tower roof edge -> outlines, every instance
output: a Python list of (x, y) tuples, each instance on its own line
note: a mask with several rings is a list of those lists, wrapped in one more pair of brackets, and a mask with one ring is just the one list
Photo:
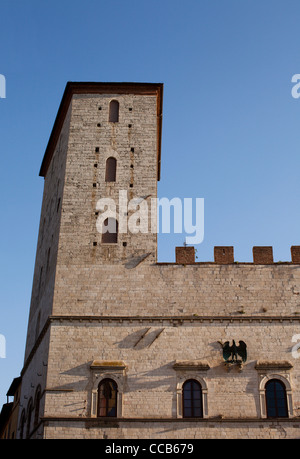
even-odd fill
[(73, 82), (69, 81), (66, 85), (50, 136), (45, 152), (40, 169), (39, 176), (45, 177), (55, 149), (71, 100), (74, 94), (107, 94), (111, 93), (116, 94), (131, 94), (156, 95), (157, 99), (157, 126), (158, 130), (157, 143), (157, 180), (160, 180), (161, 148), (162, 124), (163, 83), (148, 83), (126, 82)]

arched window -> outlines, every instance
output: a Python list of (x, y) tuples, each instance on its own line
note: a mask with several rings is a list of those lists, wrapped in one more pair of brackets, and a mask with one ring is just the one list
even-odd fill
[(284, 383), (278, 379), (271, 379), (266, 383), (265, 388), (265, 393), (267, 413), (267, 417), (270, 418), (284, 417), (288, 417), (286, 390)]
[(27, 412), (27, 421), (26, 434), (26, 438), (29, 438), (30, 433), (31, 429), (31, 423), (33, 407), (33, 402), (32, 398), (31, 398), (28, 405)]
[(182, 394), (183, 418), (193, 417), (191, 418), (198, 417), (203, 417), (202, 391), (201, 385), (198, 381), (194, 380), (188, 380), (183, 384), (182, 390)]
[(108, 182), (115, 182), (116, 180), (116, 170), (117, 162), (115, 158), (113, 157), (109, 157), (106, 161), (106, 166), (105, 181)]
[(118, 241), (118, 223), (116, 219), (112, 218), (108, 218), (103, 222), (102, 235), (102, 243), (117, 243)]
[(41, 388), (39, 385), (36, 391), (35, 398), (35, 405), (34, 422), (34, 426), (35, 428), (38, 424), (39, 418), (40, 407), (41, 393)]
[(100, 382), (98, 389), (98, 408), (97, 413), (98, 417), (117, 417), (117, 391), (118, 393), (117, 384), (111, 379), (105, 379)]
[(113, 100), (110, 102), (109, 111), (109, 122), (111, 122), (115, 123), (119, 121), (119, 103), (117, 100)]
[(20, 424), (20, 439), (23, 439), (24, 433), (25, 422), (26, 420), (25, 410), (24, 408), (21, 415)]

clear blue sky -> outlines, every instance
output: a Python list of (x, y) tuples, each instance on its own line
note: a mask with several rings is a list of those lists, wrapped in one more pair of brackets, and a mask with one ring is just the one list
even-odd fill
[[(197, 246), (198, 261), (213, 261), (213, 246), (218, 245), (234, 245), (236, 261), (252, 261), (252, 246), (257, 245), (273, 245), (275, 261), (290, 261), (290, 245), (300, 245), (300, 180), (300, 100), (291, 97), (291, 77), (300, 71), (300, 49), (299, 40), (300, 0), (58, 0), (2, 0), (0, 7), (0, 73), (6, 77), (6, 99), (0, 99), (1, 217), (0, 235), (1, 251), (0, 332), (6, 339), (6, 359), (0, 359), (0, 406), (6, 401), (5, 395), (13, 378), (19, 376), (22, 369), (43, 186), (43, 179), (38, 176), (41, 162), (65, 86), (67, 81), (127, 81), (164, 83), (164, 102), (161, 181), (158, 186), (159, 197), (200, 197), (205, 199), (205, 235), (203, 243)], [(174, 261), (175, 245), (183, 245), (184, 235), (159, 236), (159, 261)]]

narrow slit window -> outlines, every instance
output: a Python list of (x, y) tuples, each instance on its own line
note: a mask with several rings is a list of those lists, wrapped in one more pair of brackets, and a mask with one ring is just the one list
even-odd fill
[(108, 218), (103, 222), (102, 235), (102, 243), (117, 243), (118, 241), (118, 223), (116, 219), (112, 218)]
[(23, 439), (24, 433), (24, 429), (26, 420), (25, 409), (23, 409), (21, 417), (20, 426), (20, 439)]
[(43, 267), (41, 267), (40, 270), (39, 282), (38, 287), (38, 296), (40, 293), (42, 283)]
[(33, 408), (33, 403), (32, 398), (31, 398), (28, 405), (27, 410), (27, 419), (26, 434), (26, 438), (28, 439), (30, 435), (31, 429), (31, 423)]
[(38, 424), (40, 415), (40, 410), (41, 392), (41, 386), (39, 385), (36, 391), (35, 400), (35, 405), (34, 422), (34, 426), (35, 428)]
[(106, 162), (106, 166), (105, 181), (108, 182), (115, 182), (116, 180), (116, 172), (117, 162), (115, 158), (113, 157), (109, 157)]
[(109, 122), (111, 122), (115, 123), (119, 121), (119, 103), (117, 100), (113, 100), (110, 102), (109, 111)]
[(37, 339), (39, 334), (40, 328), (40, 322), (41, 312), (39, 311), (36, 323), (35, 334), (35, 342)]
[(50, 258), (50, 254), (51, 250), (49, 247), (47, 254), (47, 261), (46, 268), (46, 272), (48, 272), (49, 268)]

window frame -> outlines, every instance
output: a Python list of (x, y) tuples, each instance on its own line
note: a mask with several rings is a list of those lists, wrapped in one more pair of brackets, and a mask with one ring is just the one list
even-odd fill
[(293, 404), (292, 391), (291, 381), (291, 377), (288, 371), (285, 372), (284, 375), (276, 372), (272, 373), (267, 372), (267, 375), (263, 370), (259, 370), (259, 401), (260, 417), (263, 419), (267, 419), (267, 409), (266, 400), (265, 387), (268, 381), (274, 379), (280, 380), (284, 384), (286, 393), (287, 406), (288, 418), (290, 418), (294, 416)]
[(183, 418), (183, 411), (182, 388), (184, 383), (188, 380), (192, 379), (196, 381), (200, 384), (202, 392), (202, 413), (203, 419), (208, 418), (209, 413), (208, 406), (208, 388), (206, 380), (206, 374), (210, 367), (206, 360), (176, 360), (173, 367), (176, 373), (176, 417), (179, 419)]
[[(127, 367), (124, 361), (120, 361), (98, 360), (94, 360), (90, 366), (92, 381), (92, 386), (90, 402), (90, 414), (92, 418), (97, 418), (98, 402), (98, 392), (99, 384), (105, 379), (111, 379), (116, 383), (118, 391), (117, 394), (117, 415), (118, 419), (123, 418), (123, 398), (125, 379), (126, 371)], [(110, 417), (112, 419), (116, 418)]]

